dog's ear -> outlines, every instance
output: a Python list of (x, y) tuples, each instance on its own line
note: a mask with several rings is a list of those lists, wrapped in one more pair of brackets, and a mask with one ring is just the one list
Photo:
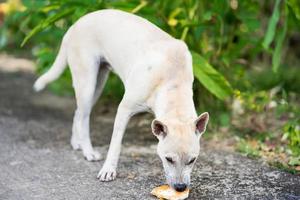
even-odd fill
[(205, 132), (207, 124), (209, 120), (209, 114), (206, 112), (205, 112), (201, 114), (195, 122), (196, 130), (196, 134), (199, 135), (197, 134), (201, 135)]
[(152, 132), (158, 139), (163, 138), (167, 135), (167, 126), (160, 121), (156, 119), (155, 118), (152, 122), (151, 126), (152, 130)]

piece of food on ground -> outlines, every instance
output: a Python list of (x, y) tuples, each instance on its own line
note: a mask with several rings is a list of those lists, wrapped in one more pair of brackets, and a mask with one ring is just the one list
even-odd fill
[(159, 198), (159, 199), (176, 200), (183, 200), (187, 198), (189, 194), (189, 189), (186, 189), (186, 190), (182, 192), (178, 192), (176, 191), (168, 185), (164, 185), (157, 187), (152, 190), (151, 193), (153, 195)]

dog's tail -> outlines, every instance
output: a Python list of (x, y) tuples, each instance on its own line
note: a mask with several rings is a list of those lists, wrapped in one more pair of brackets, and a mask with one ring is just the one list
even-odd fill
[(36, 80), (33, 87), (36, 92), (43, 90), (46, 86), (46, 85), (55, 80), (62, 74), (65, 69), (67, 65), (67, 50), (64, 42), (63, 40), (58, 54), (53, 64), (49, 70), (44, 74)]

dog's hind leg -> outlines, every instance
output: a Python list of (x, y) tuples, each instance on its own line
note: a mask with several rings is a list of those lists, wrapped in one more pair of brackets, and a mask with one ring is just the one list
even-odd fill
[(72, 132), (71, 143), (73, 149), (81, 149), (85, 158), (89, 161), (93, 161), (100, 160), (101, 157), (99, 153), (93, 149), (90, 138), (90, 115), (93, 105), (98, 72), (99, 68), (99, 60), (92, 57), (85, 56), (84, 52), (79, 52), (78, 54), (70, 55), (68, 60), (70, 67), (72, 75), (73, 85), (75, 92), (76, 100), (77, 104), (77, 108), (74, 115)]
[(96, 104), (103, 91), (104, 87), (109, 75), (110, 70), (107, 65), (109, 65), (106, 63), (101, 63), (97, 80), (97, 83), (93, 99), (93, 104)]

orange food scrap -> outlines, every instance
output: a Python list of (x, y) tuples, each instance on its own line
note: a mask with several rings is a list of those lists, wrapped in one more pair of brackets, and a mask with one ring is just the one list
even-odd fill
[(186, 189), (186, 190), (182, 192), (178, 192), (176, 191), (168, 185), (163, 185), (158, 187), (157, 187), (152, 190), (151, 193), (151, 194), (155, 196), (161, 200), (163, 199), (172, 200), (183, 200), (187, 198), (189, 194), (189, 189)]

